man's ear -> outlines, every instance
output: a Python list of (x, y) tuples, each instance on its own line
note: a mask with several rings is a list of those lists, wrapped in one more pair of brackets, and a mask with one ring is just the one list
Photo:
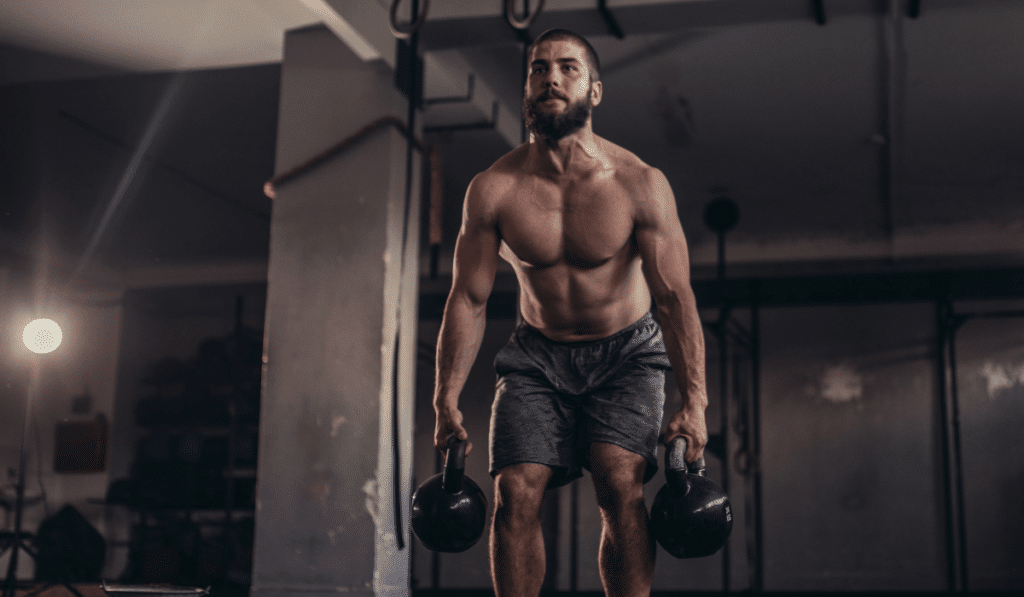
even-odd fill
[(593, 81), (591, 83), (590, 98), (592, 106), (597, 106), (600, 102), (602, 98), (603, 90), (602, 81)]

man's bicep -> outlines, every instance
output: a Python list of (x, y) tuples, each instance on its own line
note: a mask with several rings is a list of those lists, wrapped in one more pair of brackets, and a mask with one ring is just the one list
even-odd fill
[(660, 171), (654, 170), (650, 178), (649, 189), (637, 221), (636, 237), (646, 279), (656, 300), (681, 291), (689, 286), (689, 259), (686, 239), (678, 215), (674, 196), (668, 182)]
[(453, 270), (453, 292), (465, 293), (466, 297), (475, 304), (485, 303), (491, 291), (496, 271), (500, 241), (489, 200), (475, 180), (468, 188), (463, 210), (463, 220), (456, 243)]
[(637, 233), (644, 275), (655, 301), (662, 302), (679, 296), (690, 288), (688, 255), (686, 242), (681, 230), (652, 229)]

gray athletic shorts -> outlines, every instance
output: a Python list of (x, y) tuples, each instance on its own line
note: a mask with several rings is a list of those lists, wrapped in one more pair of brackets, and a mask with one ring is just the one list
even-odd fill
[(547, 465), (554, 470), (548, 488), (561, 486), (581, 476), (583, 467), (590, 471), (589, 447), (592, 442), (611, 443), (643, 456), (647, 460), (644, 482), (650, 481), (657, 470), (657, 451), (665, 398), (664, 389), (665, 373), (670, 367), (659, 325), (649, 313), (638, 321), (609, 337), (591, 342), (555, 342), (525, 323), (519, 324), (508, 344), (496, 355), (495, 366), (498, 375), (490, 425), (490, 472), (492, 476), (507, 465), (529, 462)]

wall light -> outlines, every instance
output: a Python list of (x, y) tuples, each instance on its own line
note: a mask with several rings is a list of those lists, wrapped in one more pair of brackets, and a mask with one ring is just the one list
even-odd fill
[(62, 339), (62, 332), (60, 326), (52, 320), (44, 318), (34, 320), (27, 324), (23, 332), (23, 341), (26, 347), (31, 351), (38, 354), (44, 354), (49, 353), (57, 349), (61, 343)]

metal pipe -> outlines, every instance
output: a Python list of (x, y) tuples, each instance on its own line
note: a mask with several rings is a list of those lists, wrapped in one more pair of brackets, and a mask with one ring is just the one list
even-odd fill
[(609, 33), (618, 39), (624, 39), (625, 35), (622, 29), (614, 15), (607, 6), (607, 0), (598, 0), (598, 5), (597, 9), (605, 23)]
[(879, 35), (881, 48), (879, 63), (880, 76), (879, 99), (879, 132), (876, 138), (879, 144), (878, 179), (881, 206), (882, 227), (888, 239), (891, 259), (895, 259), (895, 207), (898, 191), (898, 158), (897, 145), (901, 140), (900, 133), (903, 95), (905, 54), (903, 47), (902, 20), (897, 1), (889, 0), (887, 13), (880, 17)]
[(909, 18), (916, 19), (920, 16), (920, 10), (921, 4), (920, 0), (908, 0), (907, 7), (907, 15)]
[[(431, 551), (431, 569), (432, 589), (436, 591), (440, 590), (441, 559), (439, 551)], [(439, 450), (434, 449), (435, 459), (435, 472), (440, 474), (444, 469), (444, 461)]]
[(983, 319), (1006, 318), (1015, 318), (1024, 317), (1024, 310), (1013, 310), (1009, 311), (974, 312), (970, 313), (960, 313), (957, 317), (962, 319), (979, 318)]
[(939, 415), (943, 479), (944, 519), (944, 527), (946, 539), (947, 590), (951, 592), (957, 589), (957, 560), (954, 546), (956, 542), (955, 536), (953, 496), (951, 474), (951, 459), (949, 445), (948, 379), (946, 339), (947, 329), (947, 302), (940, 299), (936, 304), (936, 344), (938, 383)]
[[(401, 309), (406, 249), (408, 245), (408, 234), (412, 189), (414, 181), (413, 173), (416, 100), (421, 94), (416, 88), (417, 76), (417, 61), (418, 29), (424, 19), (429, 0), (424, 0), (424, 9), (418, 22), (409, 35), (410, 62), (409, 69), (409, 90), (406, 122), (408, 130), (406, 153), (406, 176), (402, 230), (401, 253), (399, 257), (398, 288), (396, 303), (396, 326), (393, 370), (392, 415), (391, 419), (392, 443), (392, 483), (395, 532), (398, 551), (405, 549), (405, 526), (403, 518), (401, 483), (401, 458), (399, 374), (399, 362), (401, 351), (401, 332), (409, 333), (409, 330), (403, 330), (401, 324)], [(412, 0), (411, 7), (413, 15), (417, 14), (419, 0)], [(395, 0), (391, 10), (393, 15), (399, 0)]]
[[(947, 509), (956, 513), (947, 515), (947, 534), (956, 528), (957, 562), (962, 592), (970, 592), (970, 585), (966, 521), (966, 504), (964, 496), (964, 485), (962, 455), (962, 446), (960, 433), (958, 368), (956, 352), (956, 333), (962, 325), (971, 319), (995, 319), (1024, 317), (1024, 310), (1014, 310), (962, 313), (956, 314), (952, 306), (948, 306), (945, 313), (939, 314), (939, 321), (943, 330), (949, 331), (945, 354), (940, 352), (940, 362), (948, 368), (949, 388), (939, 388), (944, 392), (948, 391), (950, 437), (952, 454), (950, 458), (944, 458), (944, 464), (952, 469), (952, 495), (947, 501)], [(952, 561), (953, 556), (949, 555), (950, 545), (947, 549), (947, 557)], [(941, 379), (945, 381), (947, 373), (941, 372)], [(943, 393), (943, 404), (947, 404), (947, 398)], [(944, 440), (944, 446), (949, 445)]]
[(827, 20), (823, 0), (811, 0), (811, 7), (815, 22), (820, 26), (823, 26), (827, 24)]
[(718, 256), (717, 271), (717, 275), (719, 282), (723, 282), (725, 279), (725, 260), (726, 254), (725, 231), (723, 230), (718, 232), (717, 239), (717, 252)]
[[(729, 403), (728, 382), (728, 336), (726, 332), (725, 321), (720, 321), (721, 325), (716, 328), (719, 344), (719, 391), (721, 422), (722, 450), (722, 481), (721, 485), (724, 493), (729, 494), (730, 457), (728, 436), (730, 431), (728, 401)], [(728, 592), (730, 583), (730, 552), (728, 541), (722, 551), (722, 581), (723, 591)]]
[[(727, 329), (730, 318), (730, 309), (728, 305), (720, 306), (717, 324), (713, 328), (719, 344), (719, 392), (722, 447), (722, 488), (725, 494), (729, 494), (729, 451), (728, 447), (729, 423), (728, 394), (728, 336)], [(720, 228), (717, 235), (718, 247), (718, 280), (724, 297), (725, 265), (725, 228)], [(723, 591), (729, 591), (730, 563), (728, 541), (722, 552), (722, 581)]]
[(570, 524), (570, 593), (574, 595), (578, 593), (578, 531), (579, 479), (575, 479), (571, 485)]
[(24, 502), (25, 480), (25, 471), (27, 464), (27, 454), (26, 447), (29, 430), (32, 404), (40, 382), (41, 372), (41, 364), (37, 354), (32, 362), (30, 382), (26, 392), (26, 401), (19, 460), (18, 484), (16, 488), (15, 505), (15, 516), (12, 542), (7, 574), (3, 591), (3, 597), (16, 597), (18, 559), (19, 551), (25, 548), (22, 538), (22, 526)]
[(947, 345), (948, 352), (950, 379), (950, 389), (949, 393), (951, 413), (951, 422), (953, 469), (954, 474), (955, 508), (961, 587), (962, 592), (969, 592), (969, 582), (966, 535), (965, 508), (963, 486), (963, 476), (960, 433), (957, 366), (955, 347), (957, 330), (966, 319), (957, 318), (951, 306), (950, 310), (949, 329), (949, 337)]
[[(746, 418), (747, 412), (745, 405), (746, 393), (741, 374), (742, 362), (741, 352), (733, 352), (731, 369), (732, 377), (732, 398), (737, 404), (737, 413), (734, 419), (735, 424), (730, 426), (730, 431), (737, 434), (740, 444), (735, 456), (738, 457), (747, 450), (747, 434), (748, 422)], [(744, 477), (744, 502), (747, 504), (746, 471), (738, 470)], [(744, 526), (749, 528), (749, 517), (744, 516)], [(747, 544), (748, 550), (749, 557), (749, 544)], [(735, 468), (739, 469), (738, 463)]]
[(762, 517), (763, 504), (762, 495), (760, 424), (760, 315), (755, 296), (754, 303), (751, 308), (751, 368), (752, 372), (751, 393), (751, 438), (753, 457), (754, 513), (754, 563), (750, 590), (760, 592), (764, 590), (763, 526)]
[(317, 167), (324, 162), (347, 149), (373, 132), (386, 126), (391, 126), (397, 130), (412, 144), (420, 151), (427, 152), (428, 150), (425, 144), (413, 135), (412, 128), (395, 116), (384, 116), (369, 124), (328, 149), (283, 173), (277, 175), (264, 184), (264, 193), (268, 198), (275, 199), (277, 188), (281, 185)]

